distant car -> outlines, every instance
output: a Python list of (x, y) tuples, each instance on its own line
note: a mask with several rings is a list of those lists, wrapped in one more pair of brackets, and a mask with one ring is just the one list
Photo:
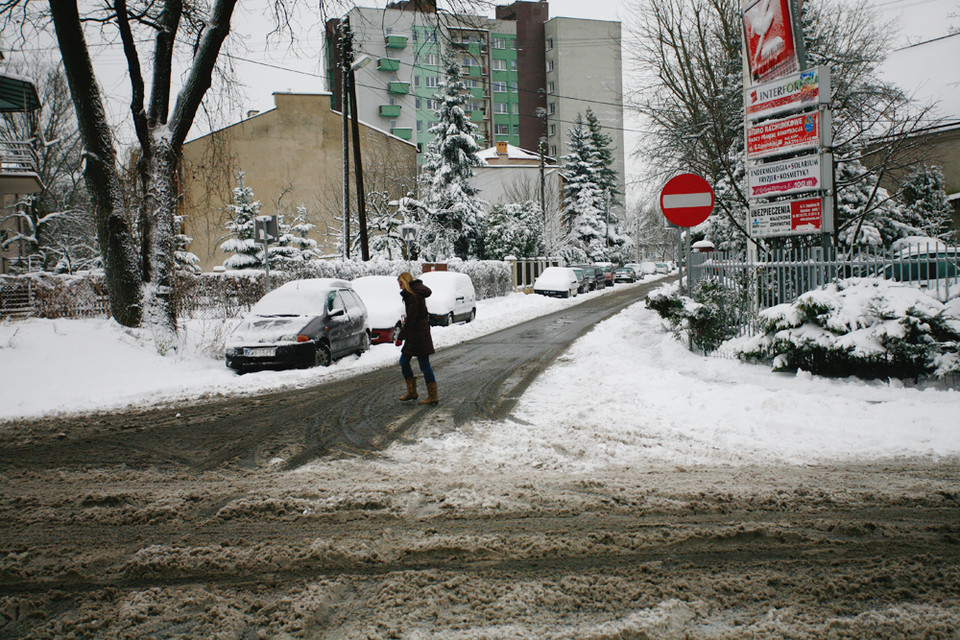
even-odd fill
[(631, 268), (627, 267), (615, 268), (613, 275), (615, 282), (622, 282), (633, 283), (637, 281), (637, 273)]
[(606, 262), (600, 262), (595, 264), (603, 271), (604, 277), (605, 286), (613, 286), (615, 281), (613, 275), (614, 267), (612, 263)]
[(656, 263), (649, 261), (645, 261), (641, 263), (642, 270), (645, 276), (648, 275), (654, 275), (658, 273)]
[(375, 344), (394, 342), (398, 336), (401, 325), (401, 319), (405, 310), (398, 283), (397, 278), (393, 276), (386, 276), (377, 275), (360, 277), (351, 281), (352, 287), (362, 300), (367, 310), (367, 325), (371, 335), (371, 342)]
[(431, 324), (443, 326), (447, 326), (460, 321), (471, 322), (476, 316), (476, 296), (472, 281), (468, 275), (461, 273), (449, 271), (433, 271), (422, 274), (419, 278), (432, 290), (432, 295), (427, 298), (426, 302)]
[(585, 278), (583, 270), (577, 267), (571, 267), (578, 279), (578, 293), (583, 293), (589, 290), (589, 284)]
[(960, 248), (947, 246), (941, 243), (927, 246), (916, 245), (896, 251), (894, 263), (883, 266), (879, 273), (880, 277), (920, 288), (932, 296), (944, 302), (960, 294)]
[(572, 267), (551, 266), (546, 268), (536, 279), (534, 283), (534, 293), (547, 296), (567, 298), (578, 295), (579, 281)]
[(228, 337), (225, 346), (226, 366), (241, 373), (257, 370), (319, 366), (328, 366), (334, 359), (353, 353), (360, 354), (370, 348), (370, 337), (366, 328), (367, 318), (365, 305), (346, 280), (326, 278), (291, 281), (264, 295)]
[(623, 267), (632, 268), (636, 274), (638, 280), (642, 280), (644, 277), (644, 272), (641, 263), (627, 263)]
[(591, 291), (605, 287), (605, 276), (602, 270), (598, 267), (594, 265), (578, 264), (570, 265), (571, 268), (579, 268), (584, 272), (584, 276), (588, 283), (587, 289)]
[(656, 262), (655, 265), (655, 269), (657, 274), (668, 274), (673, 270), (671, 264), (667, 262)]

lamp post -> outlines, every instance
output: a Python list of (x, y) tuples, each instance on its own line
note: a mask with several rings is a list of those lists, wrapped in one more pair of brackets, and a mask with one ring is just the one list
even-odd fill
[(418, 225), (410, 223), (402, 224), (399, 229), (401, 236), (406, 245), (407, 251), (407, 261), (411, 260), (412, 256), (412, 247), (417, 235), (419, 229)]

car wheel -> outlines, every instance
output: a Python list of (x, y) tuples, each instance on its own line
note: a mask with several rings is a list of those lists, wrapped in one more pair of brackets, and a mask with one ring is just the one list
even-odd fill
[(329, 345), (322, 343), (317, 343), (314, 362), (315, 366), (329, 366), (332, 362), (332, 356)]
[(450, 312), (446, 317), (445, 319), (444, 326), (451, 326), (454, 322), (454, 316), (453, 312)]
[(400, 339), (401, 328), (401, 324), (399, 323), (398, 322), (394, 328), (392, 336), (392, 342), (396, 343), (395, 342)]
[(476, 315), (476, 308), (474, 307), (471, 311), (471, 312), (467, 320), (467, 322), (471, 322), (475, 319)]
[(371, 340), (370, 333), (367, 331), (365, 329), (361, 337), (361, 341), (360, 346), (357, 352), (357, 355), (361, 355), (365, 352), (369, 350), (371, 346)]

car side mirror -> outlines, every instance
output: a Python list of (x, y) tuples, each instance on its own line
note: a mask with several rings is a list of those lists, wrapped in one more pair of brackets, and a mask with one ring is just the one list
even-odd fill
[(330, 310), (328, 314), (330, 318), (341, 316), (345, 314), (345, 310), (341, 308), (337, 308), (337, 309)]

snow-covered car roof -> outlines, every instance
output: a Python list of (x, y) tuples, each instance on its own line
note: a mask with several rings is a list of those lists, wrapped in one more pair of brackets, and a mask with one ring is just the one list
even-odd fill
[(354, 290), (362, 299), (367, 309), (369, 327), (375, 329), (384, 329), (396, 326), (404, 312), (404, 306), (396, 276), (378, 275), (372, 276), (362, 276), (351, 281)]
[(574, 282), (578, 281), (572, 267), (562, 267), (552, 266), (546, 268), (536, 279), (534, 285), (534, 290), (552, 290), (565, 291), (570, 288), (572, 278)]
[(346, 280), (330, 278), (317, 278), (291, 281), (264, 295), (251, 309), (252, 314), (262, 316), (310, 316), (322, 314), (328, 292), (332, 290), (350, 288), (350, 283)]

